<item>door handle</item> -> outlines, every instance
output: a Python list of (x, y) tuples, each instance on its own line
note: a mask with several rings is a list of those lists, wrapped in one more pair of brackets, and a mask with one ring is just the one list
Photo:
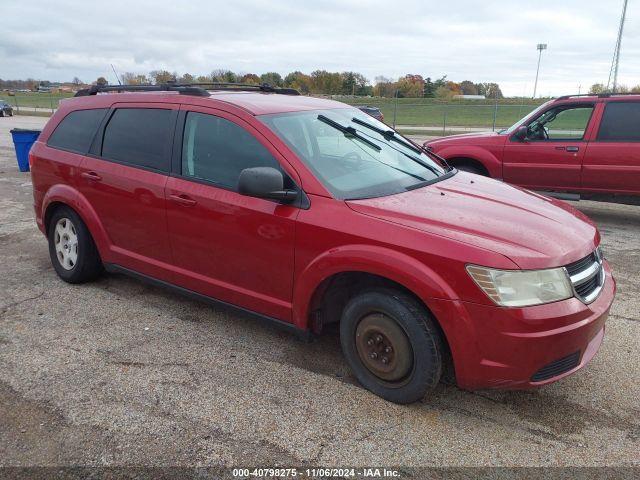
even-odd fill
[(90, 180), (94, 181), (98, 181), (102, 180), (102, 177), (95, 172), (91, 171), (87, 172), (85, 172), (81, 173), (81, 177)]
[(570, 146), (566, 147), (566, 149), (567, 152), (572, 152), (574, 153), (579, 151), (579, 147), (575, 146)]
[(184, 206), (193, 206), (197, 204), (197, 201), (183, 194), (179, 195), (175, 194), (171, 194), (170, 199), (174, 202)]

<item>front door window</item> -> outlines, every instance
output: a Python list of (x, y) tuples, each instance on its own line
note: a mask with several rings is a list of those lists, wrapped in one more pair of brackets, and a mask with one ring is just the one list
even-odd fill
[(593, 111), (593, 105), (582, 105), (578, 106), (561, 106), (548, 110), (528, 125), (527, 140), (534, 141), (555, 141), (582, 140)]

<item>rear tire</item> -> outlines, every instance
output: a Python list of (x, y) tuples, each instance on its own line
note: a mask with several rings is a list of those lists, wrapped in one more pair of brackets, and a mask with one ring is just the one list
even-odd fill
[(49, 251), (52, 264), (59, 277), (67, 283), (83, 283), (94, 279), (102, 272), (102, 263), (95, 244), (87, 227), (77, 213), (71, 208), (64, 206), (56, 209), (49, 222), (48, 233)]
[(342, 349), (348, 363), (358, 380), (365, 388), (391, 402), (402, 404), (412, 403), (421, 399), (438, 384), (442, 373), (443, 355), (443, 344), (440, 334), (427, 310), (409, 295), (389, 289), (375, 289), (357, 295), (348, 302), (343, 312), (340, 327), (340, 334)]

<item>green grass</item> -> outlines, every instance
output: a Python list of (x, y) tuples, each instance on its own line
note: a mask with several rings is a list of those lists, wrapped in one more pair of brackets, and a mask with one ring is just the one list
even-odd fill
[[(499, 99), (497, 108), (491, 100), (478, 101), (468, 100), (455, 100), (445, 103), (439, 100), (423, 98), (402, 98), (397, 101), (396, 125), (442, 127), (446, 123), (447, 128), (451, 126), (492, 128), (493, 124), (494, 110), (496, 115), (496, 128), (505, 128), (513, 124), (540, 104), (540, 100), (533, 101), (529, 99)], [(57, 108), (59, 100), (73, 96), (67, 93), (18, 93), (14, 96), (10, 96), (5, 92), (0, 92), (0, 99), (5, 100), (15, 107), (37, 107), (46, 109)], [(370, 105), (379, 107), (385, 116), (385, 121), (390, 124), (394, 121), (395, 99), (387, 98), (366, 98), (338, 97), (337, 100), (354, 105)], [(28, 110), (23, 113), (28, 114)]]
[(10, 96), (5, 92), (0, 92), (0, 100), (3, 100), (15, 107), (34, 107), (51, 109), (52, 108), (57, 108), (60, 100), (74, 95), (70, 93), (16, 93), (15, 96)]
[[(496, 127), (504, 128), (510, 126), (537, 107), (542, 102), (519, 99), (507, 99), (499, 100), (497, 106), (489, 100), (483, 101), (456, 100), (445, 103), (432, 99), (404, 98), (398, 100), (396, 118), (396, 125), (404, 125), (442, 127), (446, 122), (446, 126), (479, 127), (492, 127), (495, 111), (496, 119)], [(385, 122), (391, 124), (393, 120), (396, 100), (383, 98), (354, 98), (344, 97), (335, 99), (355, 106), (360, 105), (370, 105), (380, 108), (385, 117)]]

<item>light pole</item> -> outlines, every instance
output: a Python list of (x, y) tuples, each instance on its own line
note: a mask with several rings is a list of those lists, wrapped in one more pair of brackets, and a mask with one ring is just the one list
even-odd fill
[(624, 0), (623, 4), (623, 8), (619, 28), (618, 35), (611, 67), (609, 78), (607, 85), (607, 91), (610, 91), (609, 88), (613, 79), (612, 89), (611, 92), (616, 93), (617, 86), (618, 72), (621, 44), (623, 31), (626, 15), (627, 4), (627, 0)]
[(537, 49), (539, 52), (539, 56), (537, 65), (537, 69), (535, 82), (534, 87), (533, 98), (536, 98), (538, 80), (540, 67), (542, 51), (547, 49), (547, 44), (537, 44)]

